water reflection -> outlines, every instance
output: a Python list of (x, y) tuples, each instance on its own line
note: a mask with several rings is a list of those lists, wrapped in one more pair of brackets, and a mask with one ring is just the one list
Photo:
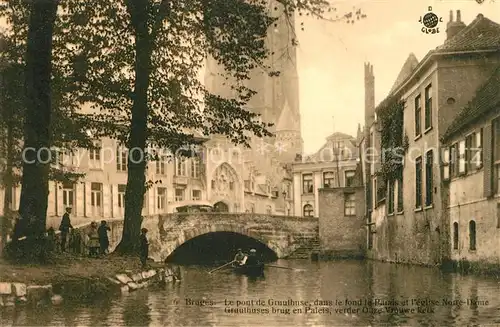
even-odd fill
[[(444, 274), (436, 269), (371, 262), (348, 261), (334, 262), (282, 261), (278, 265), (302, 268), (306, 271), (267, 268), (264, 278), (252, 278), (233, 274), (229, 269), (208, 275), (208, 267), (183, 267), (182, 272), (183, 282), (160, 289), (148, 291), (141, 290), (115, 300), (104, 300), (87, 305), (17, 310), (7, 308), (0, 312), (0, 325), (91, 326), (312, 326), (373, 326), (384, 325), (427, 326), (461, 326), (483, 324), (500, 324), (500, 283), (498, 279)], [(268, 309), (270, 313), (237, 313), (225, 312), (228, 301), (233, 301), (231, 307), (235, 308), (236, 301), (252, 300), (267, 303), (270, 299), (275, 301), (324, 300), (341, 303), (330, 307), (330, 314), (309, 310), (306, 314), (304, 306), (275, 307), (274, 314), (271, 306), (260, 306)], [(406, 301), (420, 301), (420, 312), (393, 313), (383, 310), (385, 305), (372, 306), (359, 304), (389, 300)], [(469, 304), (455, 305), (442, 305), (443, 300), (452, 302), (469, 300)], [(215, 306), (199, 305), (201, 300), (214, 300)], [(395, 309), (416, 308), (409, 303), (400, 307)], [(438, 301), (440, 305), (425, 305), (430, 301)], [(293, 313), (293, 309), (301, 309), (303, 313)], [(252, 307), (241, 302), (240, 308)], [(194, 301), (199, 304), (188, 303), (186, 299)]]

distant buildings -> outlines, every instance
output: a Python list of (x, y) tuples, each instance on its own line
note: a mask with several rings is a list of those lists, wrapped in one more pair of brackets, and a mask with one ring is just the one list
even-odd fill
[[(495, 197), (498, 172), (496, 165), (498, 145), (494, 134), (497, 124), (493, 121), (499, 112), (499, 95), (498, 69), (500, 62), (500, 25), (479, 14), (468, 26), (463, 23), (458, 10), (455, 21), (451, 12), (444, 44), (429, 52), (419, 63), (412, 53), (406, 61), (387, 98), (375, 108), (374, 101), (374, 80), (373, 67), (369, 64), (365, 65), (365, 132), (362, 144), (364, 181), (366, 187), (367, 251), (369, 257), (388, 261), (438, 265), (451, 259), (500, 263), (500, 226), (498, 222), (498, 201)], [(382, 154), (382, 150), (388, 150), (384, 144), (394, 131), (400, 131), (397, 137), (404, 154), (396, 166)], [(373, 158), (366, 154), (368, 149), (377, 150)], [(389, 126), (398, 116), (401, 109), (401, 117), (397, 124)], [(394, 104), (403, 101), (404, 107), (400, 109)]]
[(334, 188), (353, 187), (356, 183), (356, 173), (359, 157), (359, 151), (356, 138), (342, 133), (336, 132), (331, 135), (326, 139), (326, 143), (314, 154), (303, 158), (299, 161), (292, 163), (293, 186), (294, 192), (293, 196), (294, 210), (294, 215), (299, 216), (319, 216), (319, 189), (324, 188)]

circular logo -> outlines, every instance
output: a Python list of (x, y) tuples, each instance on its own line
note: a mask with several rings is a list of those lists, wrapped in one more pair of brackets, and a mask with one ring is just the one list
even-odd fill
[(423, 25), (427, 28), (433, 28), (437, 26), (439, 19), (434, 13), (430, 12), (430, 13), (425, 14), (422, 20)]

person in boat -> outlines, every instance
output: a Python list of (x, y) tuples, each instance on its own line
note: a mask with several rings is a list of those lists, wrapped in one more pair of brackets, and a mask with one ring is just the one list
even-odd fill
[(236, 265), (244, 265), (246, 261), (247, 257), (248, 256), (244, 253), (243, 252), (241, 248), (238, 248), (235, 256), (233, 261), (234, 261)]
[(251, 249), (250, 252), (249, 256), (248, 256), (245, 264), (248, 265), (258, 265), (259, 263), (259, 261), (257, 255), (257, 251), (255, 249)]

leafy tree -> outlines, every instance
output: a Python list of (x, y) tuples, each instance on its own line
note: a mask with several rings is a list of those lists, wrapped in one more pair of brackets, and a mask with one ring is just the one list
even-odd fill
[[(40, 151), (41, 156), (37, 156), (37, 151), (50, 148), (51, 104), (51, 73), (52, 33), (58, 5), (57, 0), (45, 0), (30, 2), (30, 15), (26, 45), (26, 73), (25, 77), (26, 107), (24, 126), (24, 147), (35, 149), (26, 153), (26, 159), (23, 163), (23, 172), (21, 180), (22, 187), (19, 211), (21, 217), (16, 225), (14, 233), (13, 249), (22, 251), (22, 256), (26, 258), (43, 260), (45, 255), (44, 240), (48, 193), (49, 164), (44, 162), (48, 157), (47, 151)], [(25, 242), (17, 241), (20, 236), (27, 236)]]
[[(0, 172), (0, 187), (5, 188), (4, 201), (4, 219), (2, 219), (2, 241), (6, 240), (7, 221), (10, 217), (11, 200), (13, 196), (12, 188), (20, 183), (23, 185), (20, 209), (21, 217), (15, 229), (16, 237), (29, 236), (37, 240), (45, 228), (47, 198), (43, 196), (48, 194), (48, 184), (45, 184), (45, 172), (49, 180), (60, 181), (75, 181), (84, 175), (62, 164), (57, 152), (51, 152), (50, 164), (30, 163), (35, 151), (26, 151), (26, 162), (23, 162), (23, 148), (35, 144), (40, 148), (51, 145), (71, 149), (75, 147), (91, 147), (91, 142), (85, 131), (85, 127), (75, 110), (77, 106), (71, 96), (71, 87), (68, 79), (57, 66), (48, 77), (53, 82), (48, 91), (45, 84), (42, 91), (49, 92), (49, 109), (43, 96), (34, 100), (26, 97), (25, 84), (32, 93), (38, 94), (38, 75), (35, 80), (25, 79), (25, 76), (32, 76), (34, 69), (37, 75), (39, 68), (33, 68), (33, 65), (38, 65), (38, 60), (47, 59), (47, 55), (34, 59), (33, 51), (49, 51), (49, 64), (52, 61), (50, 57), (52, 38), (51, 23), (51, 12), (57, 4), (30, 4), (20, 1), (10, 1), (0, 6), (0, 16), (6, 19), (7, 27), (2, 39), (3, 46), (0, 52), (2, 87), (0, 91), (0, 137), (4, 140), (1, 149), (6, 159)], [(21, 171), (27, 166), (31, 167), (27, 171), (29, 184), (21, 183)], [(46, 111), (44, 116), (39, 110), (41, 106), (51, 113), (52, 123), (44, 126), (48, 118)], [(30, 34), (31, 38), (36, 38), (44, 34), (46, 39), (36, 40), (28, 39), (28, 27), (38, 29)], [(39, 248), (39, 244), (33, 244), (33, 249), (26, 248), (27, 252)], [(28, 25), (30, 9), (34, 12)], [(47, 73), (47, 67), (42, 66), (42, 73)], [(36, 217), (28, 224), (27, 217)], [(36, 188), (31, 188), (32, 183), (39, 183)], [(32, 60), (32, 66), (28, 66), (29, 58)], [(30, 41), (33, 47), (27, 47)], [(46, 190), (41, 194), (40, 188)], [(39, 171), (45, 171), (40, 176)]]
[[(68, 61), (82, 68), (78, 91), (82, 99), (91, 103), (98, 113), (87, 117), (97, 135), (115, 138), (127, 146), (130, 152), (128, 159), (128, 180), (125, 197), (125, 220), (122, 240), (117, 249), (121, 253), (135, 252), (141, 223), (141, 210), (146, 189), (145, 170), (148, 157), (141, 155), (150, 144), (176, 151), (182, 146), (198, 143), (192, 131), (197, 130), (205, 135), (216, 134), (226, 135), (233, 143), (248, 145), (251, 135), (262, 137), (271, 135), (267, 129), (270, 125), (258, 121), (257, 115), (248, 110), (247, 103), (256, 92), (245, 86), (251, 71), (262, 68), (272, 75), (279, 74), (270, 70), (265, 61), (269, 54), (266, 44), (267, 29), (283, 15), (288, 20), (296, 11), (320, 17), (331, 8), (326, 0), (281, 0), (272, 5), (268, 1), (214, 0), (161, 0), (87, 1), (71, 0), (62, 4), (61, 20), (66, 34), (67, 52), (64, 57), (73, 59)], [(211, 94), (197, 77), (208, 54), (228, 71), (227, 79), (231, 80), (234, 97), (230, 99)], [(270, 8), (276, 10), (281, 15), (270, 14)], [(345, 19), (353, 19), (350, 13)]]

